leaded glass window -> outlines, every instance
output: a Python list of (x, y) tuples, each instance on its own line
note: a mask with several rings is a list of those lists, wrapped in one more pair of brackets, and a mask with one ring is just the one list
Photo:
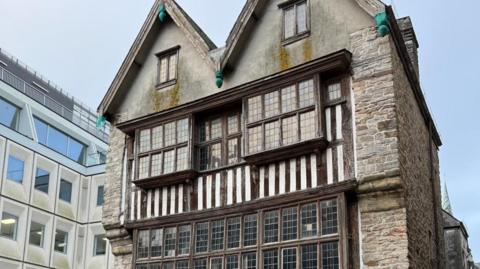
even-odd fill
[(199, 253), (208, 251), (208, 233), (209, 229), (208, 226), (208, 222), (204, 222), (206, 223), (200, 223), (196, 224), (196, 245), (195, 249), (196, 253)]
[(280, 142), (280, 125), (278, 120), (276, 121), (270, 122), (265, 124), (265, 149), (272, 149), (278, 147)]
[(162, 256), (163, 236), (163, 229), (156, 229), (151, 231), (151, 257), (158, 257)]
[(236, 255), (228, 255), (226, 258), (226, 269), (238, 269), (238, 256)]
[(137, 251), (137, 257), (140, 258), (147, 258), (149, 254), (149, 231), (147, 230), (143, 230), (138, 232)]
[(257, 241), (257, 215), (255, 214), (253, 215), (248, 215), (244, 217), (244, 246), (256, 245)]
[(179, 230), (178, 249), (179, 255), (182, 255), (189, 254), (190, 250), (191, 234), (191, 226), (189, 225), (179, 226)]
[(217, 250), (221, 250), (223, 249), (224, 235), (224, 219), (220, 220), (212, 221), (211, 226), (211, 250), (213, 251)]
[(287, 208), (282, 210), (282, 240), (290, 240), (297, 239), (297, 210), (296, 206), (291, 208)]
[(313, 203), (312, 204), (308, 204), (301, 207), (301, 223), (302, 237), (309, 237), (316, 236), (317, 234), (317, 210), (316, 205), (317, 204)]
[(297, 253), (296, 248), (288, 248), (286, 249), (282, 249), (282, 269), (296, 269), (297, 255)]
[(178, 49), (174, 49), (168, 51), (164, 53), (157, 54), (158, 60), (158, 79), (157, 83), (161, 86), (163, 84), (173, 82), (177, 79), (177, 75)]
[(283, 39), (286, 40), (297, 37), (301, 36), (308, 32), (308, 25), (309, 27), (308, 18), (308, 10), (307, 1), (298, 2), (288, 6), (284, 7), (283, 12)]
[(241, 221), (241, 217), (235, 217), (233, 218), (229, 218), (227, 221), (227, 248), (238, 248), (240, 245), (240, 233)]
[(338, 269), (339, 267), (338, 242), (331, 242), (329, 243), (325, 243), (321, 244), (322, 258), (322, 268), (325, 269)]
[(275, 248), (274, 250), (270, 250), (266, 251), (263, 252), (263, 268), (266, 269), (277, 269), (279, 268), (278, 257), (278, 252)]
[(168, 257), (171, 256), (175, 256), (176, 244), (176, 228), (174, 227), (172, 228), (166, 228), (164, 231), (164, 256)]
[(279, 212), (277, 211), (270, 211), (265, 213), (264, 218), (264, 223), (265, 221), (264, 228), (264, 243), (269, 243), (276, 242), (278, 241), (279, 217)]
[(335, 200), (331, 200), (327, 201), (323, 201), (320, 203), (322, 216), (322, 235), (334, 234), (338, 232), (337, 208), (337, 201)]
[(246, 269), (254, 269), (258, 268), (256, 266), (257, 263), (256, 258), (256, 253), (254, 252), (250, 253), (243, 254), (242, 258), (243, 268)]
[(328, 100), (331, 101), (338, 99), (341, 97), (341, 83), (336, 83), (328, 85)]
[(302, 262), (301, 260), (302, 265), (302, 269), (317, 269), (317, 263), (318, 265), (317, 258), (317, 247), (316, 243), (311, 245), (306, 245), (302, 246)]
[(212, 258), (210, 262), (211, 263), (210, 268), (211, 269), (223, 269), (223, 258)]

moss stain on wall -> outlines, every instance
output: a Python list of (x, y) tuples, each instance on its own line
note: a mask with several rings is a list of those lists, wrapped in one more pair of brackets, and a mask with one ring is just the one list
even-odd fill
[(179, 104), (180, 96), (179, 97), (180, 86), (177, 81), (177, 84), (176, 84), (169, 89), (164, 89), (160, 90), (154, 89), (151, 91), (151, 95), (153, 104), (153, 110), (154, 112), (158, 112), (164, 110), (177, 106)]
[(289, 54), (287, 50), (282, 46), (280, 46), (279, 52), (280, 66), (280, 70), (282, 71), (288, 69), (290, 66)]
[(312, 44), (311, 39), (307, 38), (303, 43), (303, 58), (304, 62), (307, 62), (312, 60)]

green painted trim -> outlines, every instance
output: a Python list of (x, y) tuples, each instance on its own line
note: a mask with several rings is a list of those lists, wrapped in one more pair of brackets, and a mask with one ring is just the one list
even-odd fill
[(215, 78), (216, 76), (215, 82), (218, 88), (221, 88), (223, 84), (224, 77), (223, 70), (219, 70), (215, 72)]
[(383, 37), (390, 33), (390, 29), (388, 23), (388, 16), (386, 12), (382, 12), (375, 15), (375, 21), (377, 29), (378, 34), (382, 37)]

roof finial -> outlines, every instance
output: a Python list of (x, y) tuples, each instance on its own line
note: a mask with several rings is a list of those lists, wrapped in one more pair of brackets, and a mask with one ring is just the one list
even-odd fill
[(442, 208), (449, 213), (452, 214), (452, 210), (450, 201), (447, 188), (446, 182), (444, 182), (444, 184), (442, 196)]
[(164, 3), (162, 2), (159, 7), (158, 12), (158, 17), (160, 21), (160, 22), (164, 22), (166, 18), (167, 13), (166, 10)]

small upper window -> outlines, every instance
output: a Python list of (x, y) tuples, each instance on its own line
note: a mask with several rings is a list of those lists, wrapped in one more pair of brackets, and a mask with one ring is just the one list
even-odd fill
[(61, 179), (60, 184), (59, 199), (69, 203), (71, 203), (72, 187), (72, 183), (69, 182), (63, 179)]
[(157, 82), (159, 86), (166, 84), (171, 85), (169, 84), (174, 84), (177, 78), (177, 74), (178, 52), (178, 47), (176, 47), (157, 54), (158, 60), (158, 80)]
[(34, 187), (35, 189), (45, 193), (48, 194), (49, 184), (50, 175), (49, 172), (40, 168), (36, 168), (36, 173)]
[(7, 179), (17, 182), (21, 184), (23, 182), (24, 172), (24, 161), (11, 155), (10, 155), (8, 160), (7, 175)]
[(103, 206), (104, 202), (104, 186), (102, 185), (100, 186), (98, 186), (97, 191), (97, 198), (96, 205), (99, 206)]
[(94, 251), (93, 255), (96, 256), (101, 255), (105, 255), (106, 251), (106, 244), (107, 240), (105, 236), (106, 235), (95, 235), (94, 238)]
[(10, 128), (15, 129), (17, 124), (19, 111), (19, 108), (7, 101), (2, 98), (0, 98), (0, 124), (2, 124)]
[(308, 5), (307, 1), (301, 1), (293, 4), (282, 6), (283, 10), (283, 39), (286, 40), (300, 36), (304, 34), (308, 33)]

